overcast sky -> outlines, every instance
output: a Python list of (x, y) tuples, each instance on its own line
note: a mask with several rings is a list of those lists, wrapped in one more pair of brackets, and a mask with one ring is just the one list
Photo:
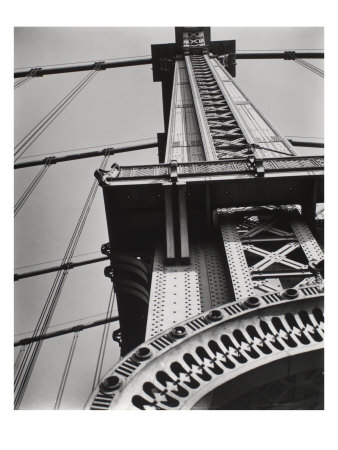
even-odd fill
[[(23, 156), (32, 158), (36, 155), (47, 155), (62, 151), (143, 139), (154, 139), (163, 129), (161, 85), (153, 82), (151, 65), (112, 69), (98, 73), (94, 79)], [(99, 167), (102, 157), (56, 164), (50, 168), (44, 178), (15, 219), (15, 266), (18, 273), (57, 264), (63, 256), (93, 181), (94, 170)], [(323, 137), (323, 79), (291, 61), (267, 60), (240, 61), (237, 66), (237, 81), (255, 104), (285, 136), (310, 137), (312, 141)], [(150, 55), (150, 44), (174, 42), (174, 28), (16, 28), (15, 33), (15, 68), (73, 62)], [(103, 270), (107, 263), (100, 263), (71, 270), (52, 320), (50, 331), (103, 318), (109, 301), (110, 281), (104, 277)], [(84, 72), (45, 76), (30, 81), (15, 91), (15, 144), (85, 76)], [(236, 39), (237, 50), (323, 49), (323, 28), (211, 28), (211, 40)], [(45, 341), (21, 406), (22, 409), (52, 409), (73, 335), (68, 335)], [(101, 335), (102, 326), (81, 332), (63, 399), (61, 409), (82, 409), (90, 393)], [(49, 274), (18, 281), (15, 285), (15, 329), (16, 339), (29, 336), (35, 326), (56, 274)], [(99, 189), (75, 254), (99, 252), (101, 244), (108, 241), (102, 193)], [(109, 163), (130, 164), (157, 163), (157, 149), (151, 149), (112, 157)], [(15, 199), (19, 198), (41, 167), (15, 170)], [(103, 373), (111, 367), (118, 357), (118, 345), (109, 338)], [(303, 154), (316, 154), (315, 149), (295, 149)], [(99, 256), (95, 253), (73, 259), (78, 260)], [(323, 68), (322, 61), (314, 60), (316, 66)], [(43, 265), (23, 267), (43, 263)]]

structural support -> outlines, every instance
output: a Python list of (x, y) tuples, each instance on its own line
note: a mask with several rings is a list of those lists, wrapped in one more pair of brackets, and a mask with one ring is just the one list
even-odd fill
[(175, 242), (174, 223), (174, 214), (172, 194), (172, 187), (171, 182), (169, 185), (165, 185), (164, 188), (165, 215), (166, 244), (166, 264), (174, 264), (176, 260)]
[(101, 150), (88, 152), (78, 153), (68, 155), (64, 156), (58, 157), (53, 156), (38, 160), (29, 161), (18, 163), (14, 165), (14, 169), (29, 167), (46, 164), (47, 161), (51, 160), (49, 164), (55, 164), (59, 162), (66, 162), (68, 161), (82, 159), (95, 157), (102, 156), (107, 154), (112, 155), (116, 154), (123, 153), (130, 151), (140, 150), (157, 147), (159, 143), (156, 141), (151, 141), (150, 143), (144, 144), (133, 145), (121, 147), (120, 148), (116, 147), (106, 148)]
[(22, 339), (14, 343), (14, 347), (18, 346), (27, 345), (31, 343), (40, 341), (71, 333), (82, 331), (82, 330), (98, 326), (103, 325), (107, 323), (115, 322), (119, 320), (119, 318), (117, 315), (108, 318), (89, 323), (85, 324), (76, 325), (76, 326), (40, 335), (28, 338)]
[(190, 264), (189, 246), (188, 225), (187, 215), (186, 194), (186, 190), (185, 185), (177, 185), (178, 193), (179, 215), (180, 240), (180, 256), (182, 264)]
[[(37, 67), (28, 70), (18, 71), (14, 73), (14, 78), (18, 78), (30, 76), (39, 77), (46, 75), (58, 74), (65, 73), (75, 72), (86, 71), (94, 70), (98, 63), (97, 62), (86, 64), (61, 66), (49, 68), (41, 68)], [(125, 67), (141, 65), (153, 63), (151, 57), (142, 57), (140, 58), (135, 58), (123, 59), (116, 61), (100, 61), (100, 70), (103, 70), (113, 68)]]
[(14, 281), (17, 281), (21, 279), (32, 277), (62, 270), (68, 270), (73, 268), (95, 263), (107, 260), (110, 258), (106, 257), (99, 257), (101, 258), (96, 258), (79, 262), (72, 262), (58, 266), (49, 267), (41, 270), (27, 272), (19, 274), (14, 274)]
[[(288, 55), (290, 51), (286, 51), (284, 52), (240, 52), (236, 53), (236, 59), (287, 59)], [(324, 59), (324, 52), (303, 52), (291, 51), (293, 55), (294, 54), (296, 58), (309, 59)]]
[[(94, 69), (98, 62), (97, 62), (87, 64), (62, 66), (49, 68), (37, 67), (31, 69), (14, 72), (14, 78), (19, 78), (31, 76), (36, 77), (40, 77), (46, 75), (65, 73), (85, 71), (89, 71)], [(135, 58), (123, 59), (116, 61), (100, 61), (102, 70), (113, 68), (125, 67), (149, 64), (152, 64), (152, 57), (142, 57), (140, 58)], [(235, 54), (237, 59), (285, 59), (285, 52), (252, 52), (248, 53), (244, 52), (240, 52)], [(293, 52), (297, 58), (308, 59), (324, 59), (324, 52)]]

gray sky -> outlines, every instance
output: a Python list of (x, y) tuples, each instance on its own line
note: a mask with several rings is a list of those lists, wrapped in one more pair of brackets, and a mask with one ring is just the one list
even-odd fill
[[(156, 133), (163, 131), (162, 101), (160, 83), (153, 83), (151, 65), (112, 69), (98, 73), (94, 79), (23, 156), (30, 158), (60, 151), (156, 137)], [(62, 258), (92, 183), (94, 170), (99, 167), (102, 157), (56, 164), (50, 168), (44, 178), (15, 219), (15, 268), (21, 267)], [(237, 66), (237, 81), (249, 97), (284, 135), (323, 138), (323, 79), (291, 61), (258, 60), (246, 61), (240, 60)], [(150, 55), (150, 44), (174, 42), (174, 28), (16, 28), (15, 33), (15, 68), (53, 64), (144, 55)], [(100, 316), (79, 320), (83, 322), (103, 318), (107, 307), (111, 284), (102, 272), (107, 263), (100, 263), (71, 270), (51, 323), (55, 325), (95, 315)], [(67, 74), (52, 75), (32, 80), (15, 91), (15, 142), (17, 142), (85, 76), (84, 72)], [(276, 49), (323, 49), (323, 28), (211, 28), (212, 40), (236, 39), (237, 50)], [(52, 409), (72, 338), (68, 335), (45, 341), (21, 406), (22, 409)], [(62, 403), (60, 409), (82, 409), (90, 393), (101, 335), (102, 326), (81, 332)], [(56, 275), (50, 274), (18, 281), (15, 285), (15, 329), (16, 339), (28, 336), (35, 326), (40, 312)], [(102, 193), (99, 189), (75, 254), (98, 252), (102, 243), (108, 241)], [(156, 163), (157, 149), (112, 156), (109, 163), (131, 164)], [(19, 198), (40, 167), (15, 170), (15, 199)], [(115, 362), (118, 355), (118, 345), (109, 339), (103, 373)], [(15, 270), (21, 272), (57, 264), (53, 262), (44, 265)], [(317, 154), (316, 149), (298, 149), (301, 154)], [(78, 260), (99, 256), (98, 253), (73, 259)], [(54, 330), (74, 325), (78, 322), (51, 328)], [(322, 61), (314, 60), (314, 64), (323, 69)]]

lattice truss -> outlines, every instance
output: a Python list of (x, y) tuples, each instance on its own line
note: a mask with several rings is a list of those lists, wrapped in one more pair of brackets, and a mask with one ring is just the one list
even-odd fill
[(196, 47), (203, 46), (205, 43), (204, 36), (204, 32), (202, 31), (191, 31), (183, 33), (183, 47)]
[(195, 77), (210, 131), (218, 159), (231, 158), (248, 155), (246, 140), (217, 83), (203, 55), (195, 55), (190, 57)]
[(236, 300), (251, 295), (274, 292), (293, 287), (293, 288), (322, 282), (322, 277), (318, 269), (324, 258), (323, 252), (306, 224), (295, 208), (290, 210), (271, 207), (263, 207), (259, 208), (240, 208), (225, 210), (219, 210), (218, 215), (227, 261), (228, 268)]

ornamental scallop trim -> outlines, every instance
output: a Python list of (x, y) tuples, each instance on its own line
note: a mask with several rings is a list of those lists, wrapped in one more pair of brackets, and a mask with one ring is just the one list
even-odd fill
[(208, 390), (223, 383), (223, 380), (231, 379), (242, 373), (256, 367), (291, 355), (295, 355), (323, 348), (324, 332), (323, 300), (322, 285), (315, 284), (290, 292), (286, 291), (249, 298), (242, 302), (229, 303), (218, 309), (198, 315), (184, 322), (172, 330), (157, 336), (142, 345), (150, 350), (151, 356), (148, 360), (136, 363), (134, 355), (129, 355), (107, 374), (105, 378), (117, 376), (123, 372), (119, 389), (109, 395), (98, 390), (88, 402), (87, 409), (149, 409), (160, 410), (183, 409), (196, 403)]

